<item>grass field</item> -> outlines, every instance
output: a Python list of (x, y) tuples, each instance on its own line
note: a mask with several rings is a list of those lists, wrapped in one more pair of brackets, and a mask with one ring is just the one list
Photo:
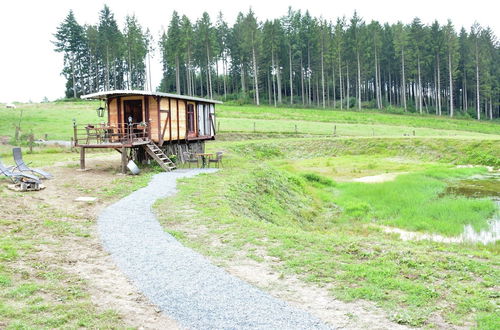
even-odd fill
[[(255, 122), (255, 130), (260, 133), (270, 132), (301, 133), (327, 135), (333, 135), (336, 127), (336, 135), (341, 136), (395, 136), (399, 137), (404, 135), (422, 137), (447, 137), (489, 139), (498, 139), (500, 134), (500, 126), (498, 122), (466, 120), (432, 116), (406, 116), (395, 114), (388, 114), (377, 112), (363, 112), (332, 110), (300, 109), (293, 109), (247, 106), (229, 106), (221, 105), (217, 110), (216, 114), (221, 132), (253, 132)], [(0, 136), (14, 137), (15, 127), (19, 122), (21, 117), (21, 128), (23, 135), (33, 133), (36, 138), (45, 138), (45, 134), (49, 140), (69, 140), (73, 134), (72, 127), (73, 118), (78, 124), (95, 123), (101, 122), (107, 119), (97, 117), (95, 109), (100, 105), (97, 101), (84, 101), (80, 102), (66, 102), (31, 104), (22, 104), (16, 109), (0, 109)]]
[[(449, 238), (459, 235), (467, 223), (478, 230), (486, 227), (495, 210), (491, 197), (472, 198), (447, 194), (447, 187), (462, 179), (487, 172), (486, 166), (500, 168), (500, 123), (427, 116), (332, 110), (298, 109), (221, 105), (217, 111), (217, 122), (220, 126), (221, 140), (207, 143), (208, 151), (225, 151), (223, 169), (218, 173), (181, 181), (178, 195), (157, 203), (156, 209), (166, 229), (185, 244), (208, 256), (214, 262), (227, 267), (241, 258), (267, 265), (280, 273), (284, 283), (288, 277), (297, 276), (305, 283), (328, 291), (332, 296), (345, 301), (368, 300), (382, 308), (392, 321), (406, 325), (438, 328), (459, 326), (496, 329), (500, 323), (498, 314), (500, 273), (499, 242), (486, 245), (465, 243), (449, 244), (426, 241), (405, 241), (383, 230), (388, 226), (421, 233), (439, 234)], [(65, 273), (42, 262), (38, 272), (36, 252), (46, 245), (45, 238), (38, 239), (34, 233), (41, 228), (45, 236), (54, 235), (57, 246), (64, 247), (66, 239), (88, 235), (92, 222), (58, 213), (41, 202), (29, 207), (34, 216), (22, 225), (23, 214), (15, 207), (8, 216), (0, 216), (0, 229), (3, 235), (0, 241), (0, 320), (7, 319), (11, 328), (67, 326), (110, 327), (121, 324), (115, 311), (99, 311), (92, 305), (85, 284)], [(97, 102), (62, 103), (21, 105), (18, 109), (0, 109), (0, 137), (13, 143), (26, 144), (13, 141), (14, 128), (23, 109), (22, 133), (55, 140), (69, 140), (72, 134), (72, 118), (79, 123), (95, 123), (103, 120), (96, 115)], [(57, 164), (62, 161), (76, 161), (79, 155), (66, 149), (37, 147), (34, 153), (24, 155), (33, 166), (70, 166)], [(139, 177), (124, 177), (103, 186), (96, 193), (108, 203), (145, 184), (150, 174)], [(387, 182), (369, 183), (351, 182), (354, 178), (392, 173), (396, 179)], [(0, 145), (0, 155), (7, 164), (10, 160), (11, 144)], [(15, 204), (17, 200), (0, 191), (5, 205)], [(67, 291), (63, 305), (45, 296), (59, 297)], [(458, 164), (478, 166), (469, 168), (455, 168)], [(81, 184), (82, 194), (93, 190)], [(94, 152), (89, 157), (103, 156), (102, 152)]]

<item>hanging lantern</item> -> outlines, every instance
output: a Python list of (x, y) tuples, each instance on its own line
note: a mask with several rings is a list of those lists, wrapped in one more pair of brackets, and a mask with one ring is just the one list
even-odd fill
[(104, 117), (105, 108), (101, 106), (102, 107), (97, 108), (97, 111), (96, 109), (98, 117)]

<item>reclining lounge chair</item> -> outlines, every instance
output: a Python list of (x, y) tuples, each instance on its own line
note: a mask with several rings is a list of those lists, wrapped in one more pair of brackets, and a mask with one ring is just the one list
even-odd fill
[(54, 176), (42, 170), (28, 167), (23, 160), (22, 155), (21, 148), (17, 147), (12, 149), (13, 150), (13, 154), (14, 160), (16, 164), (16, 169), (17, 169), (22, 172), (30, 172), (41, 177), (43, 179), (50, 179)]
[(23, 182), (32, 182), (37, 184), (41, 183), (39, 178), (37, 176), (29, 174), (13, 172), (10, 168), (5, 166), (0, 159), (0, 174), (2, 174), (10, 179), (15, 184)]

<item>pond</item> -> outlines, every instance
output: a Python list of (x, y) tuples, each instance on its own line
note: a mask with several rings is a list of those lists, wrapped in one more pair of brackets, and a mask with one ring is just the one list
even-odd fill
[(477, 231), (470, 225), (464, 226), (464, 232), (459, 236), (459, 240), (463, 242), (479, 242), (484, 244), (493, 243), (500, 239), (500, 172), (495, 172), (482, 175), (478, 175), (465, 179), (456, 181), (451, 183), (446, 190), (444, 194), (451, 195), (457, 195), (472, 198), (491, 198), (497, 203), (497, 209), (495, 213), (489, 221), (488, 228), (478, 231)]

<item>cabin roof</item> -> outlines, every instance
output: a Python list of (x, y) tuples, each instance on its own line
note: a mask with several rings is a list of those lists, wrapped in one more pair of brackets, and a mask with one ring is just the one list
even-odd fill
[(157, 92), (138, 90), (111, 90), (109, 91), (105, 91), (84, 95), (81, 96), (82, 99), (105, 99), (111, 96), (130, 96), (134, 95), (153, 96), (166, 97), (186, 100), (217, 104), (222, 104), (222, 102), (215, 100), (196, 97), (167, 93)]

